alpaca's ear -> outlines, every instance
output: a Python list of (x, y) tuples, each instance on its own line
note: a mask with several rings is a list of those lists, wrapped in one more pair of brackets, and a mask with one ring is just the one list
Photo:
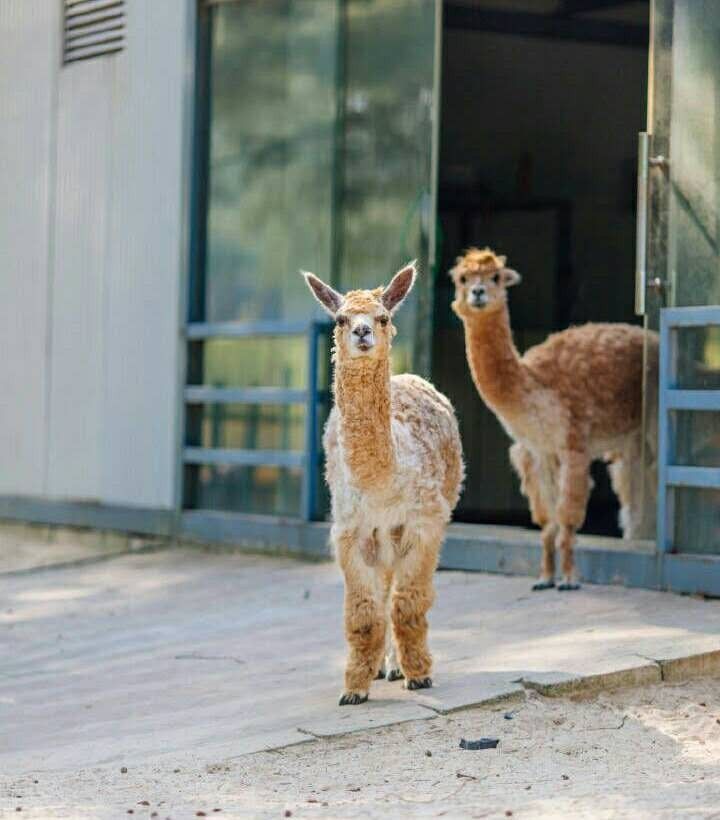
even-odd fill
[(342, 295), (326, 284), (316, 276), (309, 272), (301, 271), (301, 273), (314, 296), (324, 309), (334, 318), (341, 306), (343, 301)]
[(502, 280), (505, 287), (510, 287), (519, 284), (522, 280), (521, 275), (515, 270), (508, 268), (504, 268), (500, 271)]
[(417, 273), (415, 260), (396, 273), (392, 280), (382, 293), (381, 300), (384, 306), (391, 314), (394, 313), (404, 300), (413, 286)]

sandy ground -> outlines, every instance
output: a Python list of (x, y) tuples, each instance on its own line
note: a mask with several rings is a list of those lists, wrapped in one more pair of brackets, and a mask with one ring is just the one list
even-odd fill
[[(180, 819), (204, 816), (255, 818), (364, 818), (435, 817), (456, 818), (545, 817), (720, 818), (720, 679), (706, 678), (683, 684), (663, 684), (604, 693), (588, 699), (545, 698), (530, 691), (517, 701), (276, 750), (221, 760), (174, 763), (170, 756), (161, 763), (101, 767), (56, 774), (44, 773), (11, 780), (1, 779), (0, 817), (51, 818), (115, 818), (130, 816)], [(461, 738), (499, 737), (497, 750), (467, 751), (458, 748)]]

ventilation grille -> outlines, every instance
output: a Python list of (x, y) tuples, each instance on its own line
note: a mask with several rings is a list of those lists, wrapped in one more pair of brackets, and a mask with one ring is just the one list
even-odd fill
[(124, 49), (125, 41), (125, 0), (64, 0), (64, 25), (63, 62), (68, 63), (116, 53)]

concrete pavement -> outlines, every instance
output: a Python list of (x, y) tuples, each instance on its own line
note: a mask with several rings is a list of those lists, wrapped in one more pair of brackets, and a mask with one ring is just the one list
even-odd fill
[[(110, 552), (72, 550), (73, 561), (13, 571), (11, 559), (4, 562), (0, 576), (0, 773), (10, 776), (102, 765), (123, 766), (145, 761), (214, 762), (265, 749), (314, 742), (316, 738), (417, 719), (433, 719), (437, 714), (499, 699), (522, 697), (527, 687), (551, 694), (574, 688), (601, 688), (679, 678), (720, 669), (720, 603), (654, 592), (587, 585), (577, 594), (530, 593), (531, 578), (439, 572), (437, 602), (431, 614), (431, 644), (435, 658), (435, 688), (424, 693), (406, 693), (399, 683), (376, 682), (368, 705), (338, 708), (344, 657), (341, 578), (333, 565), (188, 549), (122, 551), (114, 543)], [(10, 555), (7, 536), (0, 536), (0, 554)]]

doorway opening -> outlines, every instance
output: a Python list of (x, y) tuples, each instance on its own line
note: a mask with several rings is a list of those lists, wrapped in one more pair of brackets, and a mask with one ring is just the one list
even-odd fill
[[(530, 526), (530, 514), (508, 460), (509, 437), (477, 394), (466, 366), (462, 327), (450, 309), (453, 290), (445, 273), (466, 246), (490, 246), (523, 275), (523, 283), (510, 292), (510, 312), (515, 342), (521, 354), (554, 331), (589, 321), (638, 322), (634, 314), (635, 199), (637, 134), (646, 122), (649, 4), (645, 2), (541, 0), (496, 4), (466, 1), (444, 3), (438, 204), (439, 234), (433, 367), (434, 384), (451, 398), (458, 412), (467, 463), (466, 488), (456, 513), (456, 521)], [(593, 465), (594, 486), (582, 532), (618, 536), (618, 506), (603, 463)]]

